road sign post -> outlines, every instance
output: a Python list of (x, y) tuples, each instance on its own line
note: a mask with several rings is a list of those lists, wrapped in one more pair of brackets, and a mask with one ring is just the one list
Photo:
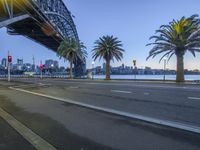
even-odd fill
[(41, 80), (42, 78), (42, 68), (40, 72), (41, 72), (40, 75)]
[(10, 63), (8, 61), (8, 81), (9, 83), (11, 79), (10, 74)]
[(11, 78), (10, 72), (12, 59), (12, 55), (11, 57), (9, 50), (8, 53), (8, 82), (10, 82)]

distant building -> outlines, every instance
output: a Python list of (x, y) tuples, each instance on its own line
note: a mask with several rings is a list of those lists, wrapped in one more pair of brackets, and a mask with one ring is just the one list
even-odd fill
[(33, 71), (32, 64), (28, 63), (27, 63), (23, 65), (23, 71), (28, 72), (32, 72)]
[(124, 63), (123, 65), (122, 63), (122, 69), (126, 68), (125, 67)]
[(59, 69), (59, 72), (65, 72), (65, 67), (61, 66)]
[(48, 69), (54, 69), (58, 70), (59, 69), (59, 65), (58, 61), (53, 60), (51, 59), (47, 60), (45, 62), (45, 68)]
[(17, 64), (12, 67), (15, 69), (21, 71), (23, 70), (23, 59), (17, 59)]
[(5, 58), (3, 58), (1, 63), (2, 67), (5, 67), (3, 68), (7, 67), (7, 59)]
[(23, 65), (23, 59), (17, 59), (17, 64), (19, 65)]
[(53, 64), (54, 68), (57, 69), (59, 68), (59, 64), (58, 61), (54, 61)]
[(50, 59), (48, 60), (46, 60), (45, 63), (45, 68), (50, 69), (48, 68), (52, 68), (50, 67), (54, 65), (54, 60)]
[(145, 70), (151, 70), (151, 67), (149, 67), (145, 66)]
[(97, 66), (95, 69), (95, 74), (100, 74), (101, 72), (101, 66)]

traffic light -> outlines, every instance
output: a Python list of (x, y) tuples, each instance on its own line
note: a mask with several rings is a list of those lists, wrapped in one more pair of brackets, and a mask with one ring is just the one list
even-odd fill
[(41, 64), (40, 67), (41, 70), (43, 70), (45, 66), (44, 64)]
[(135, 67), (136, 65), (136, 60), (133, 60), (133, 63)]
[(9, 55), (8, 58), (8, 62), (11, 63), (12, 61), (12, 56)]

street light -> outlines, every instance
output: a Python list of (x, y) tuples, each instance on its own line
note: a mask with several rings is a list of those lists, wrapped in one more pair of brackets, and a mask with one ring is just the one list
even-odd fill
[(94, 68), (95, 62), (93, 60), (92, 65), (92, 79), (94, 79)]
[(138, 61), (134, 60), (133, 59), (134, 72), (135, 72), (134, 75), (135, 81), (136, 79), (136, 69), (137, 71), (136, 62)]
[(163, 58), (164, 62), (164, 82), (166, 79), (166, 67), (167, 57), (165, 57)]
[(50, 73), (51, 73), (51, 77), (52, 77), (54, 69), (54, 64), (51, 64)]

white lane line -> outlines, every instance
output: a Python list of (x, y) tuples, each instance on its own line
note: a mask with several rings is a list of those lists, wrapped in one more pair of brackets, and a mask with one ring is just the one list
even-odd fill
[(106, 85), (108, 84), (100, 83), (84, 83), (82, 84), (94, 85)]
[(144, 95), (150, 95), (150, 93), (145, 92)]
[(117, 93), (121, 93), (130, 94), (133, 92), (127, 91), (115, 90), (111, 90), (111, 92)]
[(16, 88), (30, 87), (39, 87), (46, 86), (50, 86), (52, 84), (47, 84), (40, 83), (36, 84), (26, 84), (14, 86)]
[(184, 124), (179, 122), (166, 120), (158, 119), (150, 117), (147, 117), (145, 116), (132, 113), (120, 111), (108, 108), (101, 107), (88, 104), (80, 102), (77, 102), (70, 99), (66, 99), (52, 96), (38, 93), (29, 91), (27, 90), (20, 89), (18, 88), (10, 87), (10, 89), (26, 93), (30, 94), (47, 98), (59, 101), (65, 102), (79, 106), (95, 110), (101, 111), (103, 112), (112, 114), (124, 117), (127, 117), (133, 119), (137, 119), (139, 120), (164, 126), (178, 129), (191, 132), (200, 134), (200, 128), (199, 126), (195, 126), (187, 124)]
[(200, 98), (196, 97), (188, 97), (188, 99), (195, 100), (200, 100)]
[(70, 86), (69, 89), (78, 89), (79, 87), (74, 86)]
[(38, 150), (56, 150), (56, 148), (50, 144), (38, 135), (28, 128), (23, 124), (17, 120), (12, 116), (5, 111), (1, 108), (0, 109), (0, 116), (13, 128), (21, 135), (31, 144)]
[(39, 83), (40, 86), (50, 86), (52, 84), (47, 84)]

